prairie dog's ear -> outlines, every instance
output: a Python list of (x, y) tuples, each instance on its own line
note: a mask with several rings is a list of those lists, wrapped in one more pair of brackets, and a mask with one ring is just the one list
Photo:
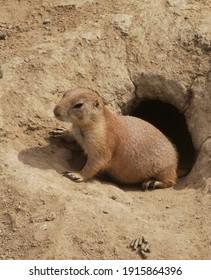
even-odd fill
[(97, 109), (98, 108), (100, 104), (99, 105), (99, 100), (97, 98), (94, 103), (94, 105)]

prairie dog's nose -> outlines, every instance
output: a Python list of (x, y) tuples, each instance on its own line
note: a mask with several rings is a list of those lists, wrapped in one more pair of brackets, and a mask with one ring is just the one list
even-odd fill
[(54, 109), (54, 115), (57, 117), (61, 117), (61, 110), (59, 106), (56, 106)]

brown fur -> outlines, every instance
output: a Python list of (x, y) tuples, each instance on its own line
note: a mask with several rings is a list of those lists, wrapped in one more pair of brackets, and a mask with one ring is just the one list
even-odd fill
[(177, 156), (175, 149), (168, 139), (157, 129), (150, 124), (138, 118), (127, 116), (120, 116), (112, 114), (104, 105), (100, 97), (95, 93), (86, 89), (76, 89), (66, 93), (54, 110), (55, 116), (62, 121), (73, 122), (72, 136), (82, 148), (87, 156), (87, 162), (83, 169), (79, 173), (67, 172), (68, 177), (76, 181), (84, 181), (91, 178), (99, 172), (104, 171), (122, 183), (134, 183), (143, 182), (146, 187), (152, 186), (155, 187), (169, 187), (175, 184), (176, 180)]

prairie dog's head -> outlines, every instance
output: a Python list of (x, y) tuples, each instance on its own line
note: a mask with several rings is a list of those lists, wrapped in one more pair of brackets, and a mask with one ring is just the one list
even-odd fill
[(90, 90), (82, 88), (73, 90), (67, 91), (63, 96), (61, 100), (58, 104), (54, 109), (54, 114), (58, 120), (67, 122), (71, 122), (79, 126), (86, 126), (92, 124), (102, 116), (103, 116), (103, 109), (104, 105), (100, 97), (94, 92)]

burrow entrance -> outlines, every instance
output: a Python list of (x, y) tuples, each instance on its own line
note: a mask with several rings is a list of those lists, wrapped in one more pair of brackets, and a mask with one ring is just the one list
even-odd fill
[(171, 141), (175, 146), (179, 155), (178, 176), (179, 178), (188, 174), (192, 168), (195, 162), (196, 158), (196, 150), (194, 149), (190, 133), (189, 133), (184, 115), (180, 113), (178, 109), (172, 105), (158, 100), (150, 100), (141, 102), (131, 114), (136, 117), (142, 118), (152, 124), (164, 133)]

